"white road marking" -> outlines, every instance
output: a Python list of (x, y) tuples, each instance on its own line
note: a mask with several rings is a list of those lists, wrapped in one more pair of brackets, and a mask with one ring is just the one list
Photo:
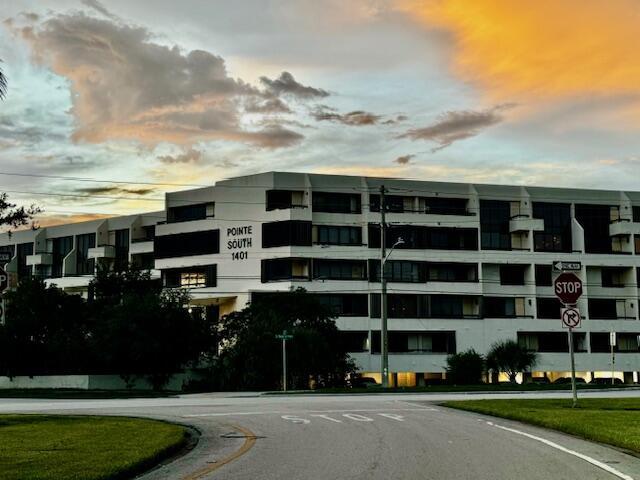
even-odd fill
[(604, 463), (586, 455), (566, 448), (558, 444), (544, 438), (515, 429), (495, 424), (492, 422), (487, 421), (486, 423), (491, 426), (527, 437), (545, 444), (551, 447), (584, 460), (591, 464), (600, 468), (624, 480), (635, 480), (631, 477)]
[(295, 415), (282, 415), (281, 417), (282, 419), (290, 421), (297, 424), (308, 424), (312, 422), (310, 420), (294, 416)]
[(335, 419), (327, 415), (323, 414), (312, 414), (309, 416), (313, 417), (317, 417), (321, 418), (337, 423), (342, 423), (342, 421), (337, 419)]
[(355, 421), (366, 422), (372, 422), (373, 420), (372, 418), (357, 414), (356, 414), (347, 413), (342, 415), (343, 417), (348, 418)]
[(201, 417), (237, 416), (242, 415), (263, 415), (274, 414), (278, 415), (289, 414), (319, 414), (342, 413), (358, 412), (362, 413), (371, 412), (386, 412), (395, 411), (410, 412), (414, 411), (419, 412), (423, 411), (436, 412), (439, 410), (432, 408), (383, 408), (379, 409), (352, 409), (330, 410), (325, 410), (289, 411), (264, 411), (242, 412), (224, 412), (208, 413), (183, 415), (182, 418)]
[(378, 413), (378, 415), (398, 421), (404, 421), (404, 417), (402, 415), (390, 413)]

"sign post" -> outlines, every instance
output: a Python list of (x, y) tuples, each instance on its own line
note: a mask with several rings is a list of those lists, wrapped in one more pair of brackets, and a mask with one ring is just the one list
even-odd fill
[(281, 334), (277, 334), (275, 337), (282, 340), (282, 355), (283, 377), (283, 391), (287, 392), (287, 372), (286, 349), (286, 341), (292, 339), (293, 335), (287, 333), (286, 328)]
[(611, 360), (611, 384), (615, 386), (615, 379), (614, 375), (615, 365), (615, 347), (617, 343), (617, 336), (615, 331), (611, 331), (613, 332), (610, 332), (610, 338)]
[(571, 378), (573, 407), (577, 407), (577, 392), (575, 376), (575, 361), (574, 348), (573, 329), (580, 326), (580, 312), (575, 306), (578, 299), (582, 294), (582, 281), (573, 273), (562, 272), (554, 281), (554, 292), (565, 307), (561, 309), (561, 317), (562, 323), (568, 330), (568, 339), (571, 369)]

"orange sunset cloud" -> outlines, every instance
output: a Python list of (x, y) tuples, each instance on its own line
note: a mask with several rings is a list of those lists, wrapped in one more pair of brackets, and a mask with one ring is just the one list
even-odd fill
[(640, 93), (640, 66), (637, 43), (640, 36), (640, 3), (635, 0), (539, 0), (535, 2), (519, 0), (398, 0), (399, 8), (416, 20), (432, 28), (442, 29), (451, 35), (453, 42), (452, 68), (455, 75), (480, 87), (489, 100), (497, 101), (597, 95), (602, 96)]

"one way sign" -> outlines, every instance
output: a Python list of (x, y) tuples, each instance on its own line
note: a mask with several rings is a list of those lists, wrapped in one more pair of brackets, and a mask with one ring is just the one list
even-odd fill
[(552, 266), (554, 271), (558, 272), (573, 271), (580, 271), (582, 267), (580, 262), (576, 262), (556, 261), (558, 262), (553, 262)]

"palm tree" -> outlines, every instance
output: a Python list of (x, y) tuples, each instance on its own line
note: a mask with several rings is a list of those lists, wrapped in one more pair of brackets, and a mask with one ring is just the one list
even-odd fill
[(486, 364), (487, 368), (497, 373), (503, 372), (508, 375), (510, 382), (515, 383), (517, 374), (531, 369), (535, 364), (537, 360), (537, 354), (520, 345), (516, 341), (510, 340), (494, 343), (489, 351), (486, 358)]
[[(7, 80), (1, 69), (0, 70), (0, 99), (4, 99), (6, 97), (7, 85)], [(1, 59), (0, 62), (2, 62)]]

